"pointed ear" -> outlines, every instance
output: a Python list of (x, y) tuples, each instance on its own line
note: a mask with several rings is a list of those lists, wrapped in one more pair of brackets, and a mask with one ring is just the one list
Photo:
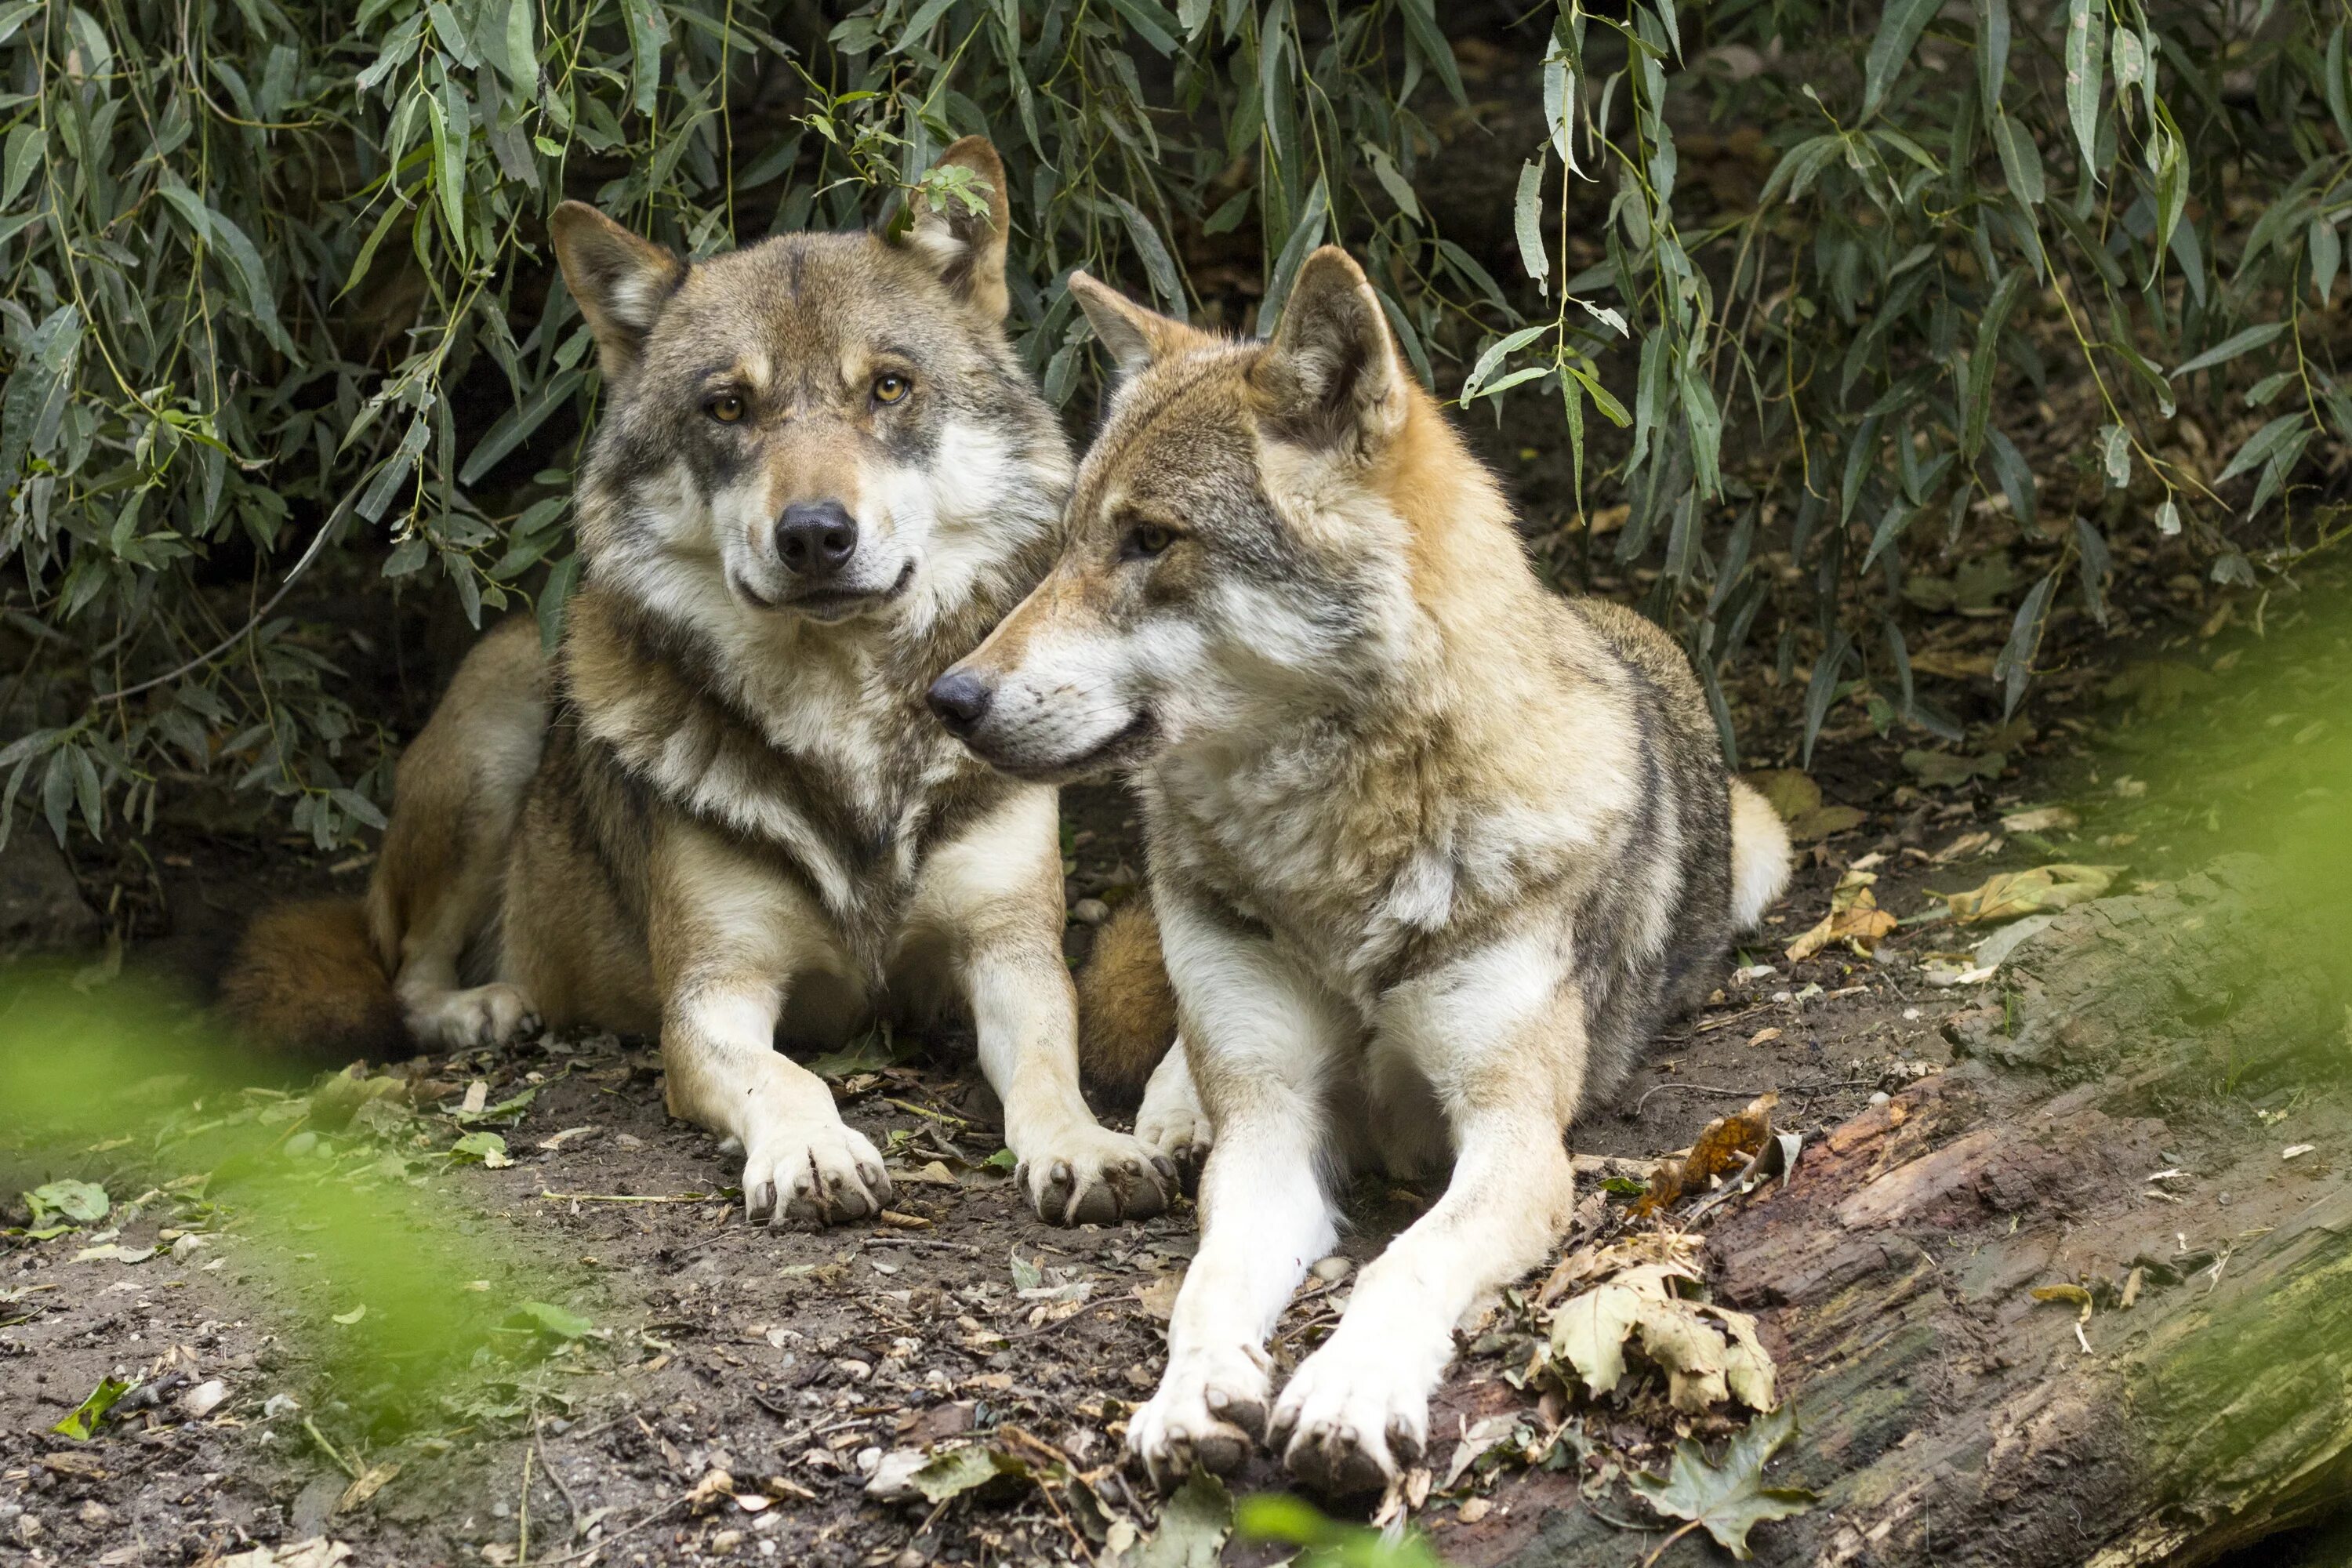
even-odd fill
[(1368, 452), (1392, 438), (1402, 427), (1408, 409), (1405, 380), (1380, 301), (1358, 264), (1340, 248), (1328, 246), (1313, 252), (1300, 267), (1269, 348), (1251, 372), (1264, 416), (1287, 438), (1307, 445), (1357, 445)]
[(567, 285), (581, 308), (598, 343), (601, 369), (609, 380), (624, 381), (635, 367), (646, 334), (663, 304), (686, 275), (686, 264), (667, 248), (637, 235), (583, 202), (566, 200), (550, 217), (550, 237)]
[(1112, 359), (1122, 380), (1134, 377), (1160, 359), (1213, 342), (1205, 333), (1137, 303), (1081, 270), (1073, 270), (1068, 279), (1068, 289), (1076, 298), (1097, 336)]
[(939, 206), (922, 194), (912, 198), (914, 207), (904, 243), (937, 272), (947, 285), (989, 321), (1002, 321), (1010, 306), (1004, 273), (1010, 217), (1005, 173), (999, 154), (985, 138), (971, 135), (950, 144), (932, 166), (935, 171), (961, 171), (958, 184), (981, 205), (977, 209), (956, 190), (940, 193)]

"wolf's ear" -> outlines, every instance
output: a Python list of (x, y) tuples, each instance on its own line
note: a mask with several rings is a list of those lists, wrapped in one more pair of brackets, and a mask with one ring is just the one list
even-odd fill
[(970, 135), (950, 145), (932, 166), (935, 171), (964, 171), (970, 178), (965, 189), (984, 204), (977, 210), (956, 192), (944, 193), (940, 207), (919, 194), (913, 198), (914, 211), (906, 234), (906, 245), (931, 267), (947, 285), (989, 321), (1002, 321), (1010, 305), (1004, 273), (1010, 220), (1005, 173), (999, 154), (986, 138)]
[(1357, 444), (1367, 450), (1391, 440), (1402, 427), (1407, 412), (1406, 383), (1381, 304), (1361, 268), (1343, 249), (1327, 246), (1312, 253), (1300, 267), (1269, 348), (1251, 372), (1264, 414), (1286, 437), (1309, 445)]
[(579, 304), (598, 344), (601, 368), (608, 380), (622, 381), (634, 369), (646, 333), (663, 304), (684, 277), (687, 265), (666, 247), (638, 236), (583, 202), (565, 201), (549, 219), (550, 237), (568, 288)]
[(1140, 305), (1080, 270), (1073, 270), (1068, 279), (1068, 289), (1076, 298), (1097, 336), (1113, 360), (1122, 379), (1133, 377), (1159, 360), (1183, 350), (1211, 342), (1205, 333)]

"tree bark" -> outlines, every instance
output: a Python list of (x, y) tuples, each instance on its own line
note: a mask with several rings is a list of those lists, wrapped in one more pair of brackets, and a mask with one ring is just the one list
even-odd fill
[[(2318, 931), (2269, 894), (2260, 865), (2237, 859), (2173, 885), (2070, 910), (2020, 948), (2004, 977), (2005, 997), (1946, 1026), (1966, 1061), (1847, 1122), (1805, 1153), (1790, 1184), (1714, 1223), (1708, 1247), (1717, 1299), (1757, 1313), (1801, 1429), (1770, 1475), (1822, 1492), (1811, 1513), (1757, 1528), (1750, 1543), (1766, 1563), (2041, 1564), (2197, 1564), (2344, 1508), (2352, 1491), (2352, 1112), (2343, 1103), (2348, 1041), (2341, 931)], [(1511, 1511), (1541, 1524), (1487, 1560), (1545, 1565), (1626, 1561), (1628, 1537), (1576, 1500), (1567, 1479), (1532, 1480)], [(2276, 1131), (2232, 1094), (2293, 1086), (2319, 1096)], [(2095, 1306), (2078, 1325), (2078, 1303), (2033, 1298), (2044, 1285), (2084, 1286)], [(1713, 1549), (1685, 1543), (1671, 1555), (1691, 1563)], [(1617, 1493), (1601, 1512), (1633, 1511)], [(2289, 1142), (2318, 1148), (2283, 1160)]]

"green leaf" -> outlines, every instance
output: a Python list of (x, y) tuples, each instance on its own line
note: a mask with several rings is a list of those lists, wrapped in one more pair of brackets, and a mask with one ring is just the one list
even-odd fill
[(591, 1320), (559, 1305), (535, 1300), (523, 1302), (509, 1319), (510, 1325), (548, 1335), (558, 1340), (576, 1341), (591, 1333), (595, 1326)]
[(1223, 1545), (1234, 1526), (1234, 1502), (1222, 1481), (1203, 1468), (1197, 1468), (1162, 1507), (1157, 1530), (1121, 1560), (1120, 1568), (1217, 1568)]
[(661, 79), (662, 52), (670, 37), (669, 24), (657, 0), (621, 0), (632, 52), (631, 81), (633, 107), (639, 115), (651, 118), (656, 106)]
[(2095, 166), (2098, 111), (2101, 100), (2105, 64), (2105, 0), (2070, 0), (2065, 50), (2065, 100), (2086, 176), (2095, 180), (2100, 173)]
[(2012, 121), (2003, 109), (1992, 122), (1992, 135), (2006, 180), (2011, 194), (2029, 207), (2042, 205), (2046, 196), (2046, 186), (2039, 149), (2030, 132)]
[(2100, 438), (2103, 465), (2108, 483), (2113, 489), (2127, 488), (2131, 471), (2131, 448), (2128, 431), (2120, 424), (2110, 424), (2103, 428)]
[(2000, 345), (2008, 320), (2021, 294), (2027, 274), (2021, 268), (2013, 268), (2000, 281), (1980, 319), (1973, 353), (1969, 363), (1967, 402), (1961, 452), (1964, 460), (1972, 462), (1982, 447), (1994, 380), (2000, 359)]
[(489, 1131), (477, 1131), (465, 1134), (457, 1141), (449, 1152), (460, 1162), (478, 1163), (492, 1170), (509, 1165), (513, 1163), (507, 1153), (505, 1142), (501, 1135)]
[(534, 0), (509, 0), (505, 28), (505, 71), (519, 91), (527, 96), (535, 93), (538, 88), (536, 11)]
[(1985, 120), (1990, 122), (1998, 118), (2006, 75), (2011, 32), (2008, 0), (1976, 0), (1979, 37), (1977, 55), (1980, 104)]
[(974, 1443), (937, 1455), (908, 1477), (910, 1484), (935, 1506), (1003, 1479), (1026, 1482), (1032, 1473), (1023, 1460), (983, 1443)]
[(1733, 1439), (1719, 1467), (1709, 1463), (1700, 1444), (1687, 1438), (1677, 1444), (1666, 1477), (1643, 1470), (1631, 1478), (1628, 1484), (1662, 1515), (1699, 1525), (1737, 1559), (1746, 1562), (1754, 1556), (1747, 1537), (1756, 1524), (1804, 1512), (1818, 1500), (1814, 1493), (1801, 1488), (1767, 1488), (1763, 1483), (1764, 1464), (1795, 1434), (1793, 1408), (1784, 1405), (1778, 1411), (1759, 1417)]
[(2342, 242), (2335, 226), (2323, 216), (2315, 214), (2311, 222), (2307, 238), (2307, 256), (2315, 297), (2322, 309), (2327, 308), (2334, 280), (2342, 260)]
[(108, 1412), (135, 1385), (132, 1382), (118, 1380), (110, 1376), (102, 1379), (85, 1400), (49, 1430), (79, 1441), (88, 1441)]
[(13, 207), (41, 163), (44, 142), (41, 127), (28, 120), (15, 127), (7, 135), (4, 153), (0, 153), (0, 209)]
[(1514, 207), (1515, 228), (1520, 258), (1528, 276), (1538, 281), (1539, 293), (1548, 295), (1550, 268), (1541, 227), (1541, 210), (1543, 163), (1538, 159), (1524, 163), (1518, 180)]
[(1994, 678), (2004, 682), (2004, 719), (2013, 712), (2032, 675), (2032, 662), (2041, 641), (2046, 608), (2060, 576), (2055, 570), (2041, 578), (2018, 607), (2008, 639), (1995, 663)]
[(1852, 637), (1843, 628), (1834, 629), (1821, 658), (1816, 662), (1806, 698), (1800, 767), (1810, 769), (1813, 746), (1830, 709), (1835, 700), (1846, 658), (1852, 647)]
[(1437, 24), (1433, 0), (1401, 0), (1408, 43), (1438, 78), (1458, 106), (1467, 107), (1468, 101), (1451, 44)]
[(1166, 310), (1180, 321), (1188, 319), (1187, 306), (1174, 261), (1151, 219), (1130, 201), (1114, 192), (1109, 195), (1121, 216), (1145, 267), (1152, 289)]
[(1482, 353), (1466, 377), (1459, 395), (1459, 401), (1465, 406), (1477, 396), (1480, 389), (1510, 355), (1549, 331), (1549, 323), (1540, 323), (1518, 330), (1498, 340)]
[(1274, 268), (1258, 310), (1257, 332), (1261, 339), (1271, 336), (1296, 274), (1304, 258), (1320, 243), (1329, 214), (1326, 183), (1319, 175)]
[(36, 1226), (45, 1225), (52, 1214), (83, 1225), (105, 1219), (112, 1205), (102, 1186), (84, 1181), (67, 1179), (46, 1184), (24, 1194)]
[(2217, 366), (2276, 339), (2287, 330), (2289, 323), (2282, 320), (2247, 328), (2189, 360), (2169, 374), (2172, 379)]
[(1941, 0), (1886, 0), (1865, 63), (1865, 89), (1862, 117), (1865, 121), (1876, 113), (1901, 68), (1910, 58), (1926, 26), (1940, 7)]
[(1397, 168), (1386, 151), (1367, 142), (1361, 144), (1361, 150), (1372, 168), (1375, 177), (1402, 213), (1416, 223), (1423, 221), (1423, 213), (1416, 195), (1410, 184)]
[(2038, 492), (2035, 479), (2014, 443), (1998, 427), (1987, 430), (1987, 444), (2000, 485), (2011, 502), (2012, 510), (2019, 522), (2030, 531), (2036, 526)]
[(2307, 431), (2306, 416), (2298, 410), (2270, 421), (2245, 442), (2213, 482), (2217, 485), (2227, 482), (2266, 461), (2300, 430)]
[(560, 644), (565, 612), (571, 595), (576, 589), (583, 565), (582, 558), (575, 552), (553, 565), (537, 597), (536, 613), (543, 650), (551, 653)]
[(1110, 5), (1127, 19), (1136, 31), (1155, 52), (1164, 57), (1176, 53), (1179, 45), (1174, 31), (1181, 29), (1181, 24), (1153, 0), (1109, 0)]

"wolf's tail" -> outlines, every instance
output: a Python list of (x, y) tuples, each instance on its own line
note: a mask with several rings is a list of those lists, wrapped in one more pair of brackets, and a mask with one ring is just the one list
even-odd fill
[(218, 995), (219, 1009), (250, 1043), (288, 1057), (344, 1062), (364, 1058), (383, 1061), (404, 1056), (408, 1047), (400, 1006), (371, 930), (366, 906), (358, 899), (334, 899), (284, 905), (264, 911), (248, 925), (224, 974)]
[(1079, 1060), (1083, 1083), (1103, 1100), (1124, 1107), (1139, 1101), (1152, 1072), (1175, 1040), (1177, 1026), (1175, 1002), (1164, 965), (1155, 916), (1148, 899), (1139, 897), (1121, 906), (1098, 931), (1088, 960), (1077, 977), (1079, 1013)]
[(1785, 889), (1790, 876), (1791, 846), (1786, 828), (1778, 813), (1760, 793), (1736, 778), (1729, 784), (1732, 839), (1732, 912), (1734, 928), (1743, 931), (1755, 926)]

